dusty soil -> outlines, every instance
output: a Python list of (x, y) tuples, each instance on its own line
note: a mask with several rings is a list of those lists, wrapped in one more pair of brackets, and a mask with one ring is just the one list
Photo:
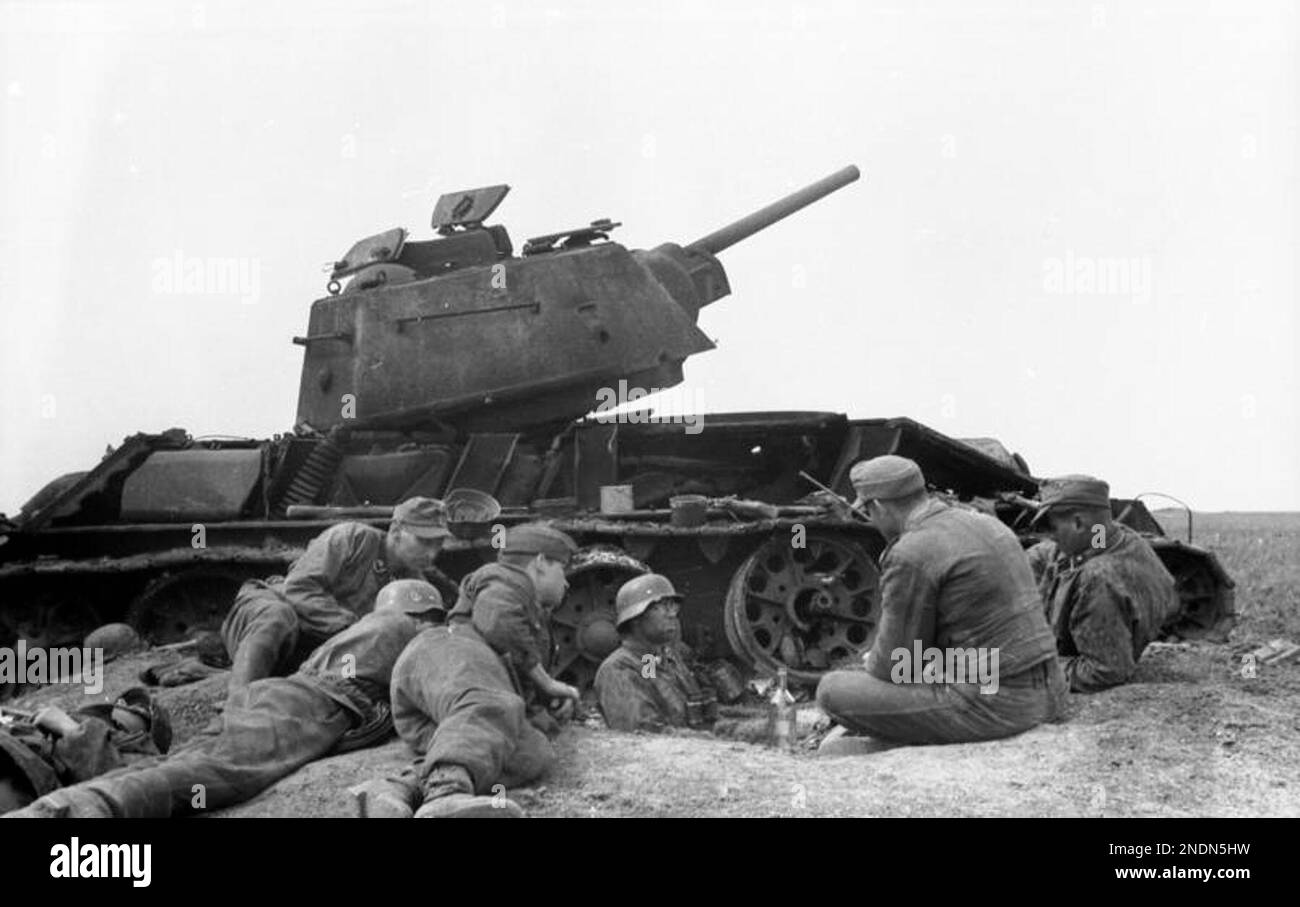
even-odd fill
[[(689, 732), (660, 736), (626, 734), (580, 726), (567, 728), (558, 739), (560, 766), (543, 786), (511, 793), (533, 816), (1300, 816), (1300, 659), (1282, 666), (1257, 665), (1255, 677), (1243, 676), (1242, 654), (1279, 634), (1300, 642), (1300, 515), (1197, 515), (1198, 542), (1217, 550), (1238, 583), (1239, 624), (1225, 644), (1186, 642), (1155, 644), (1145, 653), (1135, 682), (1100, 694), (1074, 696), (1071, 719), (1004, 741), (953, 746), (903, 747), (863, 756), (828, 758), (808, 753), (785, 754), (756, 745)], [(401, 768), (409, 757), (402, 744), (396, 743), (314, 763), (248, 803), (214, 814), (218, 816), (349, 816), (355, 813), (347, 787), (375, 774)], [(173, 714), (178, 742), (199, 731), (215, 714), (224, 689), (221, 676), (161, 693)], [(141, 667), (167, 657), (136, 655), (107, 665), (106, 691), (128, 686)], [(81, 688), (56, 686), (34, 691), (14, 704), (27, 708), (53, 702), (75, 708)]]

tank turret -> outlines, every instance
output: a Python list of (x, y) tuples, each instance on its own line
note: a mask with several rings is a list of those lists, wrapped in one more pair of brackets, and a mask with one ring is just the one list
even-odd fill
[(600, 389), (625, 381), (632, 387), (664, 389), (681, 383), (683, 360), (714, 346), (695, 324), (699, 309), (731, 292), (718, 253), (859, 178), (859, 170), (851, 165), (685, 246), (668, 242), (650, 250), (629, 250), (608, 238), (618, 224), (608, 220), (529, 239), (518, 256), (504, 227), (483, 225), (510, 189), (504, 184), (441, 196), (433, 214), (434, 240), (408, 241), (406, 230), (394, 229), (359, 242), (332, 267), (328, 296), (313, 303), (307, 334), (293, 340), (306, 347), (298, 404), (298, 422), (321, 432), (335, 427), (404, 429), (440, 425), (471, 432), (515, 430), (578, 418), (595, 408)]
[[(933, 490), (998, 517), (1029, 546), (1042, 537), (1031, 519), (1039, 486), (1023, 460), (992, 439), (957, 440), (905, 418), (862, 418), (824, 411), (695, 413), (690, 418), (579, 418), (609, 405), (608, 390), (667, 388), (681, 382), (684, 360), (713, 346), (696, 325), (699, 310), (731, 290), (719, 256), (729, 247), (860, 177), (851, 166), (691, 243), (630, 251), (609, 238), (619, 224), (606, 220), (529, 239), (517, 253), (505, 228), (486, 223), (510, 189), (502, 185), (443, 195), (433, 213), (434, 238), (413, 241), (399, 228), (362, 240), (330, 267), (329, 295), (313, 304), (308, 327), (296, 430), (268, 439), (190, 435), (182, 429), (132, 435), (91, 468), (52, 480), (11, 522), (0, 515), (0, 645), (76, 646), (103, 622), (127, 621), (146, 642), (171, 645), (219, 628), (245, 580), (282, 574), (324, 528), (341, 519), (388, 526), (396, 505), (416, 495), (480, 503), (470, 517), (458, 504), (453, 534), (427, 577), (454, 599), (458, 582), (492, 556), (491, 526), (545, 518), (583, 546), (568, 569), (569, 593), (550, 615), (551, 675), (585, 689), (618, 641), (616, 599), (621, 584), (648, 571), (664, 574), (685, 598), (681, 634), (699, 658), (752, 675), (786, 670), (791, 681), (811, 684), (829, 668), (854, 663), (873, 642), (880, 615), (882, 533), (834, 506), (834, 495), (851, 494), (852, 464), (885, 453), (915, 459)], [(1114, 517), (1144, 535), (1177, 581), (1183, 607), (1170, 626), (1182, 638), (1220, 635), (1233, 620), (1233, 582), (1210, 551), (1180, 540), (1171, 539), (1139, 501), (1115, 500)]]

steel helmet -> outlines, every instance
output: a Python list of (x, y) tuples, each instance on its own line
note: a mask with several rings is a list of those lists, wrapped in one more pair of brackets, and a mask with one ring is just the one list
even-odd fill
[(616, 625), (620, 628), (628, 621), (642, 614), (654, 603), (665, 598), (680, 602), (684, 598), (674, 588), (667, 578), (659, 574), (647, 573), (629, 580), (619, 589), (616, 599)]
[(118, 656), (141, 650), (144, 646), (140, 637), (134, 628), (124, 623), (110, 623), (98, 627), (85, 637), (83, 646), (88, 649), (102, 649), (104, 660), (110, 660)]
[(433, 611), (445, 612), (446, 608), (442, 597), (436, 588), (426, 581), (417, 579), (398, 579), (388, 583), (378, 593), (374, 609), (376, 612), (393, 610), (412, 615), (418, 615)]

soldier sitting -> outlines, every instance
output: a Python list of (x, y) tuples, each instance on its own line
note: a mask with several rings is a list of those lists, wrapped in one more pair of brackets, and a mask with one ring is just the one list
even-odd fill
[(1133, 530), (1112, 520), (1108, 483), (1088, 476), (1072, 475), (1046, 481), (1041, 491), (1042, 504), (1034, 522), (1049, 519), (1053, 538), (1032, 548), (1029, 553), (1070, 688), (1077, 692), (1094, 692), (1125, 683), (1132, 678), (1142, 652), (1180, 608), (1174, 580), (1149, 544)]
[(712, 723), (711, 705), (717, 704), (710, 690), (699, 684), (689, 666), (680, 640), (681, 630), (678, 613), (682, 599), (666, 576), (647, 574), (631, 579), (620, 588), (616, 598), (617, 628), (623, 643), (603, 661), (596, 674), (595, 689), (608, 727), (622, 731), (660, 730), (666, 727), (705, 727)]
[[(848, 730), (893, 743), (928, 744), (966, 742), (1007, 737), (1062, 716), (1067, 688), (1024, 554), (1015, 535), (997, 519), (951, 506), (927, 493), (923, 473), (914, 461), (888, 454), (854, 464), (849, 479), (877, 529), (890, 541), (881, 559), (881, 617), (873, 645), (864, 660), (866, 671), (831, 671), (820, 680), (816, 699), (823, 710)], [(992, 683), (975, 682), (956, 656), (949, 675), (947, 657), (964, 655), (988, 656)], [(942, 671), (919, 671), (911, 654), (931, 649), (944, 654)]]

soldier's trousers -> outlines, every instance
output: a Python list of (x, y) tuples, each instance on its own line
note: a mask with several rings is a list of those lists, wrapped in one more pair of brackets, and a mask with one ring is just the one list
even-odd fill
[(976, 683), (898, 683), (879, 679), (864, 671), (832, 671), (822, 678), (817, 689), (817, 705), (849, 730), (898, 743), (921, 744), (944, 744), (996, 739), (1015, 735), (1045, 722), (1060, 720), (1065, 714), (1068, 689), (1058, 659), (1051, 658), (1015, 677), (1001, 679), (995, 692), (983, 693)]
[(302, 629), (293, 607), (281, 598), (275, 590), (262, 581), (250, 580), (242, 585), (231, 608), (222, 625), (222, 638), (232, 661), (230, 685), (232, 689), (246, 685), (261, 678), (291, 674), (310, 651), (327, 639)]
[(166, 757), (153, 757), (83, 783), (52, 792), (10, 816), (47, 816), (66, 806), (69, 817), (164, 817), (229, 806), (249, 799), (306, 764), (327, 754), (353, 723), (354, 715), (301, 674), (285, 678), (267, 678), (231, 692), (223, 714), (220, 733), (206, 732)]
[(510, 787), (528, 783), (544, 775), (555, 764), (555, 750), (545, 735), (527, 720), (525, 702), (517, 693), (499, 656), (472, 631), (440, 627), (425, 631), (412, 642), (395, 667), (392, 682), (392, 716), (399, 735), (421, 758), (401, 779), (423, 789), (430, 774), (441, 765), (457, 765), (469, 772), (476, 793), (488, 794), (497, 783)]

